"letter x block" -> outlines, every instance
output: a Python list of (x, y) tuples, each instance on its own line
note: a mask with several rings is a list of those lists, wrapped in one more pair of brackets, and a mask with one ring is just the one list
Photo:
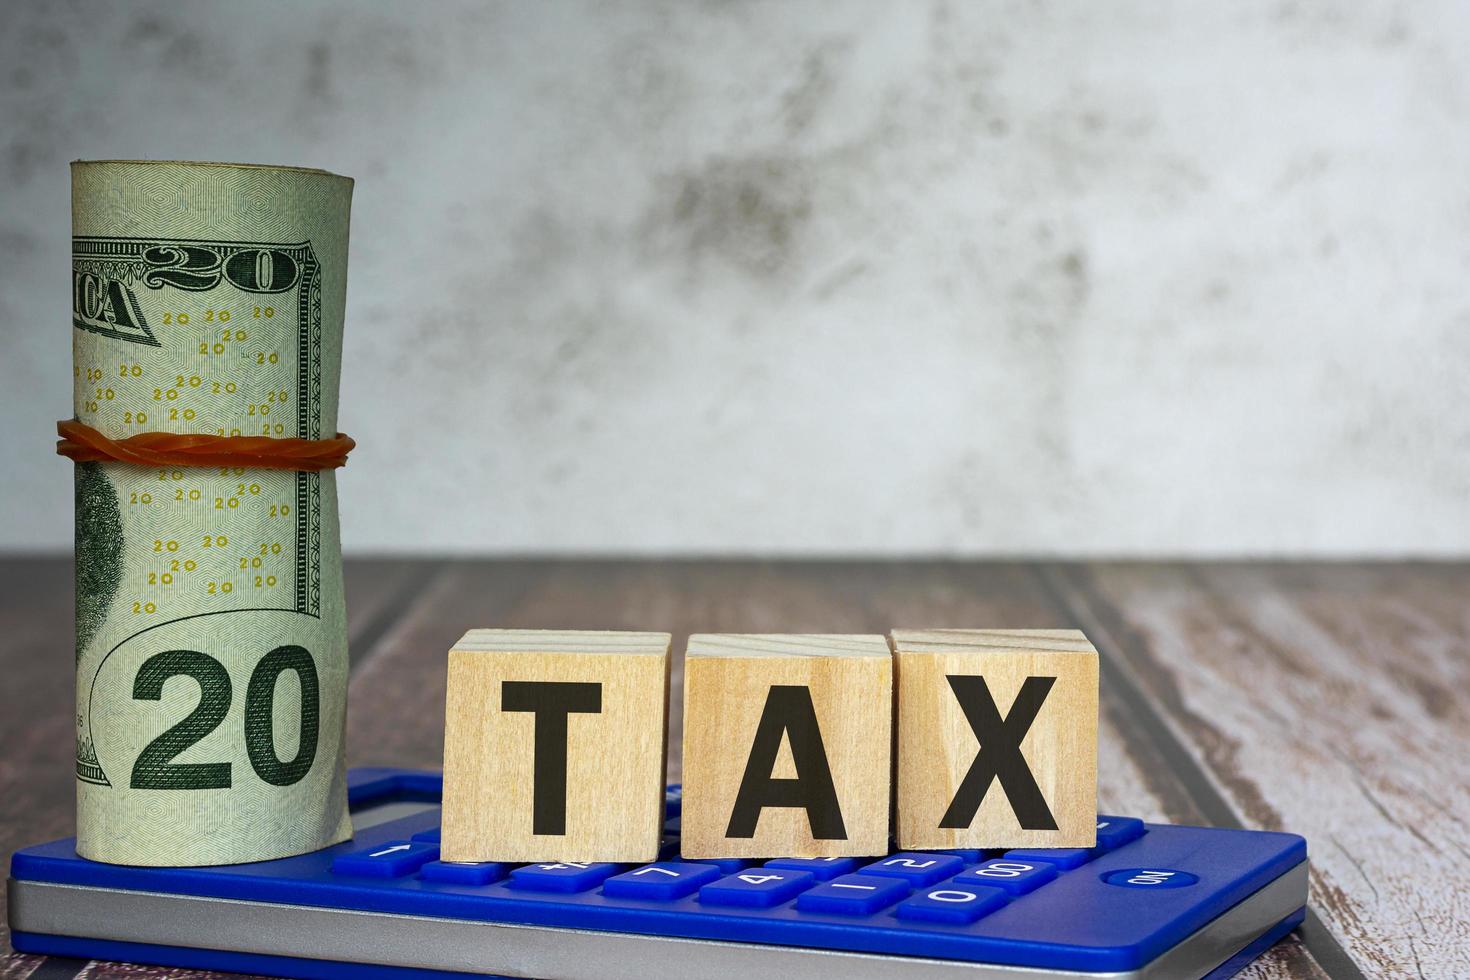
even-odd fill
[(826, 857), (887, 854), (891, 788), (892, 656), (884, 637), (852, 635), (726, 635), (692, 635), (686, 648), (681, 843), (683, 858)]
[(1096, 844), (1096, 749), (1098, 718), (1099, 668), (1097, 651), (1079, 630), (896, 630), (892, 633), (898, 677), (898, 755), (897, 845), (904, 850), (964, 848), (1087, 847)]
[(508, 862), (576, 861), (649, 862), (657, 859), (662, 835), (670, 634), (662, 633), (482, 630), (470, 630), (449, 652), (442, 817), (441, 859), (453, 862), (503, 861)]

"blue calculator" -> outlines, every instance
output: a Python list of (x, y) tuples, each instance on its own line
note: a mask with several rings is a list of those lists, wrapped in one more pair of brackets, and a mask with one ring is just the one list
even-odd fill
[(1304, 919), (1307, 892), (1306, 841), (1290, 834), (1149, 824), (1127, 817), (1100, 816), (1097, 847), (1086, 849), (912, 852), (869, 858), (683, 861), (678, 850), (679, 790), (669, 789), (668, 835), (661, 859), (653, 864), (451, 864), (437, 861), (441, 776), (431, 772), (359, 768), (350, 775), (355, 840), (303, 856), (251, 864), (204, 868), (146, 868), (98, 864), (77, 857), (71, 838), (18, 851), (12, 858), (9, 897), (12, 943), (18, 951), (305, 978), (461, 978), (468, 974), (601, 980), (707, 977), (923, 978), (1224, 978), (1234, 974)]

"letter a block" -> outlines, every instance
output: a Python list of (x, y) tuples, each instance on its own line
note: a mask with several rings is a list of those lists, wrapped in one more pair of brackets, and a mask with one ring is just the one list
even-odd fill
[(453, 862), (505, 861), (510, 862), (571, 861), (651, 862), (657, 859), (662, 835), (670, 634), (662, 633), (484, 630), (470, 630), (449, 652), (442, 817), (441, 859)]
[(868, 856), (887, 853), (891, 788), (892, 656), (884, 637), (852, 635), (726, 635), (692, 635), (685, 664), (684, 772), (681, 844), (683, 858)]
[(898, 682), (898, 763), (897, 844), (903, 850), (966, 848), (1090, 847), (1095, 844), (1099, 664), (1096, 650), (1079, 630), (894, 630), (893, 636)]

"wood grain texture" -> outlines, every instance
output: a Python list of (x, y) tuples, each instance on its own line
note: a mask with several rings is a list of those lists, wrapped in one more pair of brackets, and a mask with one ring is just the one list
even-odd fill
[[(442, 825), (442, 860), (463, 862), (656, 861), (662, 839), (670, 638), (668, 633), (475, 629), (463, 636), (449, 652)], [(542, 702), (533, 702), (534, 692), (552, 690), (546, 685), (572, 685)], [(559, 780), (547, 774), (544, 786), (539, 775), (560, 767)], [(517, 692), (529, 695), (523, 703), (510, 699)]]
[[(894, 629), (892, 635), (898, 690), (896, 837), (900, 849), (1091, 847), (1096, 843), (1099, 668), (1097, 652), (1081, 631), (1073, 630)], [(995, 721), (992, 744), (978, 738), (969, 713), (989, 711)], [(949, 814), (962, 789), (977, 801), (963, 821)], [(980, 785), (964, 786), (977, 765), (991, 774)], [(971, 704), (961, 704), (959, 683), (979, 682), (979, 690), (964, 688)]]
[[(892, 657), (885, 639), (880, 635), (696, 634), (689, 639), (684, 667), (683, 792), (681, 851), (685, 858), (878, 856), (886, 852), (889, 836), (893, 677)], [(756, 793), (772, 779), (807, 789), (806, 806), (761, 806), (754, 825), (731, 834), (740, 793)], [(758, 731), (774, 735), (779, 752), (762, 757)], [(814, 712), (815, 731), (802, 730), (806, 712)], [(783, 710), (780, 694), (793, 694)]]
[[(74, 703), (74, 618), (72, 564), (70, 560), (0, 561), (0, 664), (4, 679), (0, 684), (0, 769), (0, 857), (6, 858), (17, 848), (75, 832), (75, 777), (66, 775), (66, 756), (74, 755), (75, 727), (69, 702)], [(0, 948), (9, 954), (0, 971), (5, 980), (26, 976), (40, 965), (42, 959), (8, 952), (8, 922), (0, 915)], [(0, 914), (5, 911), (6, 897), (0, 892)]]
[[(1085, 630), (1103, 655), (1097, 791), (1101, 810), (1172, 822), (1278, 827), (1307, 835), (1314, 865), (1312, 925), (1280, 942), (1246, 970), (1245, 978), (1466, 975), (1463, 897), (1470, 889), (1464, 841), (1466, 710), (1462, 692), (1470, 651), (1470, 564), (1092, 564), (943, 562), (583, 561), (411, 562), (346, 562), (354, 666), (348, 747), (352, 763), (438, 767), (443, 738), (444, 652), (467, 628), (482, 624), (531, 628), (666, 630), (675, 634), (669, 770), (678, 779), (683, 638), (694, 631), (882, 633), (897, 622), (959, 628), (983, 622)], [(0, 848), (10, 849), (72, 832), (73, 784), (69, 774), (72, 620), (70, 559), (0, 559), (0, 739)], [(98, 963), (85, 966), (84, 977), (203, 977), (209, 974)], [(3, 980), (25, 978), (41, 960), (10, 954), (0, 962)], [(49, 980), (72, 975), (67, 961), (50, 961)]]
[(1375, 976), (1470, 976), (1470, 817), (1470, 703), (1470, 607), (1464, 568), (1427, 565), (1309, 566), (1232, 565), (1175, 567), (1112, 565), (1058, 572), (1059, 584), (1118, 646), (1125, 670), (1158, 709), (1242, 825), (1304, 834), (1310, 843), (1313, 905), (1333, 937), (1365, 973)]

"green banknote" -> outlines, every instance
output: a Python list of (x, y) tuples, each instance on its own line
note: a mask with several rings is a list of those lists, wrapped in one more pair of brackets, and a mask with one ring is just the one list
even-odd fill
[[(348, 668), (335, 475), (237, 467), (151, 467), (113, 462), (76, 464), (76, 591), (78, 852), (92, 860), (135, 865), (206, 865), (254, 861), (302, 853), (350, 838), (343, 746)], [(115, 440), (149, 431), (330, 439), (336, 431), (352, 180), (325, 172), (283, 167), (122, 161), (73, 163), (73, 321), (75, 418)]]

